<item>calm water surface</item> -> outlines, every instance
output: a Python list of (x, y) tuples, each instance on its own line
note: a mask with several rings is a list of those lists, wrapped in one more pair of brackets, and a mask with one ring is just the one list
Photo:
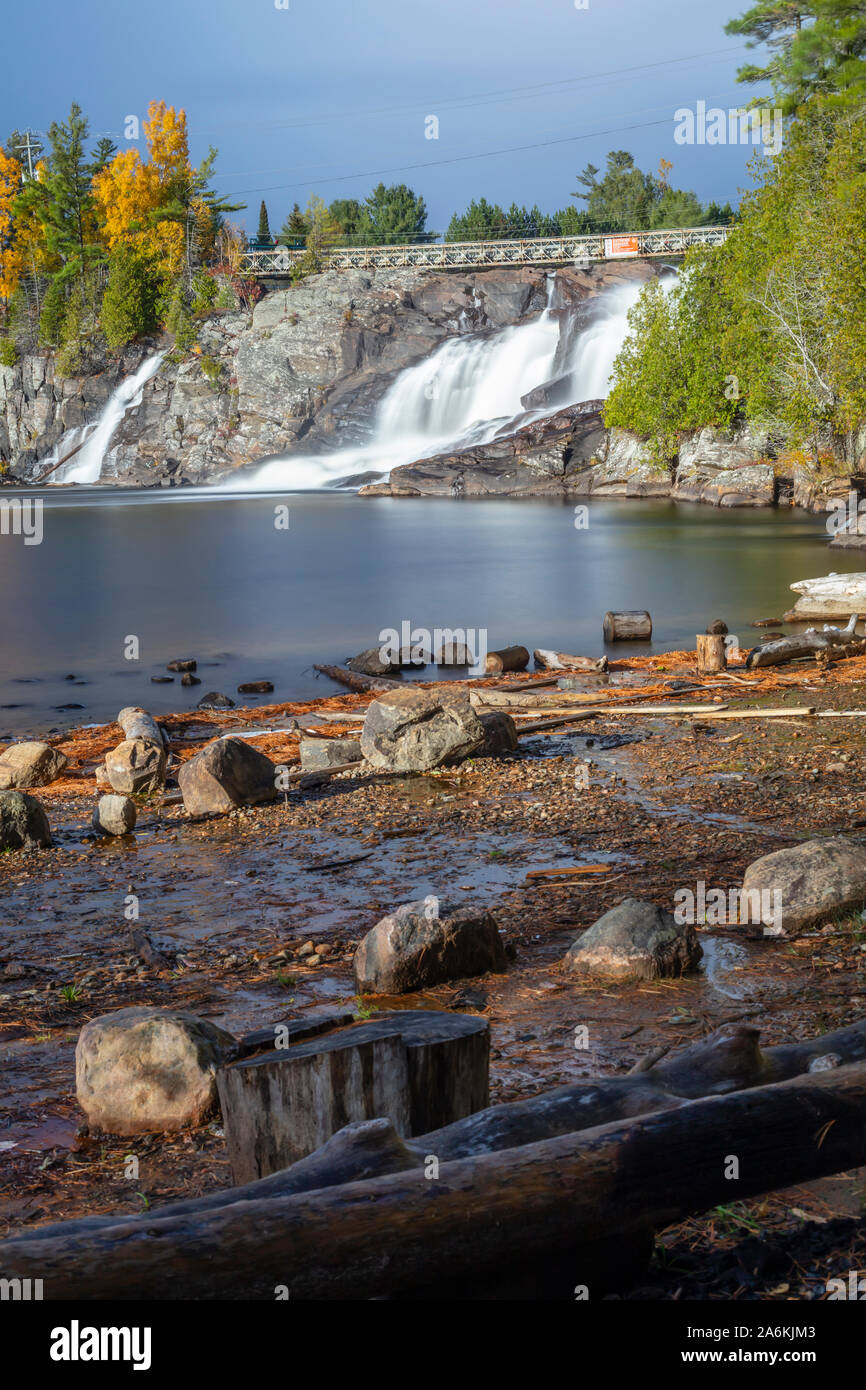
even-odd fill
[[(172, 497), (84, 488), (43, 495), (43, 542), (26, 547), (20, 537), (0, 536), (0, 736), (108, 720), (125, 704), (141, 703), (156, 713), (191, 708), (206, 690), (221, 690), (235, 698), (239, 682), (268, 677), (277, 689), (258, 703), (332, 693), (336, 688), (312, 670), (312, 662), (337, 663), (378, 641), (380, 631), (408, 621), (418, 628), (487, 628), (490, 648), (519, 643), (595, 655), (604, 651), (601, 626), (606, 609), (649, 608), (654, 620), (653, 647), (617, 646), (616, 654), (690, 646), (709, 620), (721, 616), (747, 646), (755, 643), (752, 619), (780, 615), (792, 602), (791, 581), (866, 567), (858, 552), (827, 551), (824, 518), (789, 510), (724, 510), (666, 502), (589, 501), (588, 529), (575, 529), (574, 505), (545, 500), (468, 501), (359, 498), (352, 494), (319, 493), (238, 498), (191, 492)], [(196, 657), (201, 687), (151, 684), (172, 658)], [(123, 646), (130, 634), (139, 638), (140, 661), (126, 661)], [(290, 509), (289, 530), (275, 527), (275, 507)]]

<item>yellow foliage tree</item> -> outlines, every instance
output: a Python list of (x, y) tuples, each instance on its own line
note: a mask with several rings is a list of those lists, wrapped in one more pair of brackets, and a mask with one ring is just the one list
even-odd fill
[(8, 301), (17, 286), (22, 270), (21, 246), (13, 233), (13, 218), (12, 205), (20, 190), (22, 181), (22, 169), (17, 160), (6, 154), (0, 147), (0, 300)]
[(94, 192), (102, 218), (109, 249), (122, 241), (154, 260), (162, 273), (173, 277), (183, 269), (185, 241), (183, 202), (184, 190), (189, 187), (193, 171), (189, 159), (186, 113), (160, 102), (151, 102), (144, 128), (148, 150), (147, 162), (142, 160), (137, 150), (122, 151), (94, 178)]

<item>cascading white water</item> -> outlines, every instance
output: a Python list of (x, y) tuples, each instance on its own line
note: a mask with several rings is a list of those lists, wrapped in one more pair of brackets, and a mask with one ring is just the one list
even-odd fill
[[(384, 476), (395, 467), (419, 459), (487, 443), (519, 416), (522, 424), (568, 405), (606, 396), (614, 360), (627, 334), (627, 313), (639, 296), (644, 282), (630, 281), (599, 294), (592, 321), (567, 348), (557, 367), (561, 325), (553, 310), (556, 275), (549, 275), (547, 306), (536, 320), (483, 337), (475, 333), (449, 339), (429, 357), (402, 372), (389, 389), (379, 406), (372, 443), (323, 455), (294, 455), (270, 461), (244, 482), (233, 478), (221, 486), (230, 490), (287, 489), (298, 490), (327, 488), (354, 476), (373, 473)], [(555, 401), (528, 414), (520, 399), (555, 375), (560, 383)]]
[(83, 447), (50, 479), (54, 483), (92, 484), (99, 481), (105, 456), (115, 432), (127, 410), (141, 403), (144, 386), (156, 373), (165, 355), (164, 351), (147, 358), (135, 374), (125, 379), (116, 387), (95, 424), (66, 432), (49, 457), (42, 461), (42, 465), (50, 469), (53, 460), (62, 458), (84, 439)]

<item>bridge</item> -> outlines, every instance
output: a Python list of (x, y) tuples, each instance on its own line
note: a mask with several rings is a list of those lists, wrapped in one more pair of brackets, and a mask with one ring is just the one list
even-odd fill
[[(441, 270), (496, 267), (504, 265), (525, 266), (585, 265), (614, 260), (680, 256), (693, 246), (715, 246), (723, 244), (732, 229), (726, 226), (717, 226), (568, 237), (553, 237), (491, 241), (426, 243), (390, 246), (332, 247), (322, 255), (322, 268), (328, 270), (372, 269), (414, 267)], [(304, 249), (277, 245), (273, 249), (249, 251), (241, 257), (241, 273), (262, 278), (287, 277), (305, 254)]]

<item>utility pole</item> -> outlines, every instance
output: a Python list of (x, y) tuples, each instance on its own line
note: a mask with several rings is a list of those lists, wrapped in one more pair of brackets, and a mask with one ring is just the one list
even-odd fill
[(27, 154), (28, 176), (31, 181), (36, 177), (34, 169), (33, 158), (35, 154), (37, 159), (43, 148), (42, 144), (37, 140), (34, 142), (32, 138), (34, 133), (29, 130), (25, 131), (25, 142), (12, 147), (17, 150), (23, 151)]

